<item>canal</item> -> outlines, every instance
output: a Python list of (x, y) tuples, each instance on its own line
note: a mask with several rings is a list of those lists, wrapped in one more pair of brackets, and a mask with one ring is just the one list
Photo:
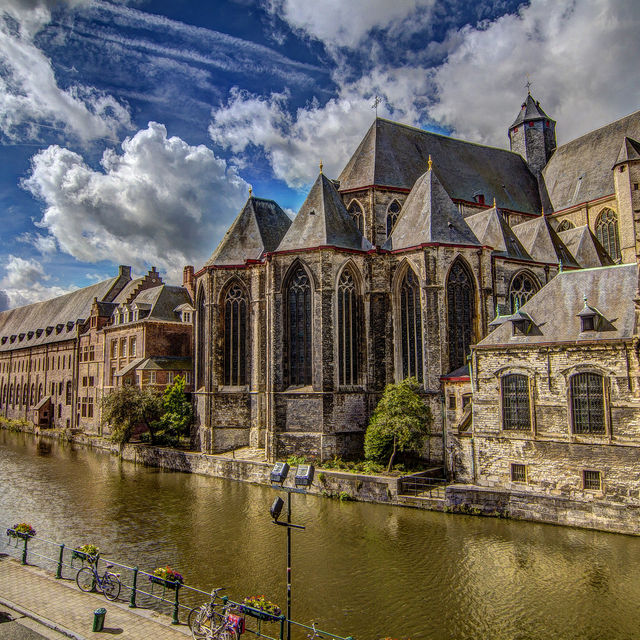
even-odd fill
[[(640, 575), (637, 570), (640, 538), (505, 520), (446, 514), (293, 495), (293, 521), (306, 526), (305, 531), (293, 531), (293, 618), (305, 622), (315, 620), (321, 628), (362, 640), (384, 638), (439, 639), (624, 639), (640, 636)], [(114, 560), (148, 569), (169, 564), (184, 574), (186, 582), (204, 590), (223, 585), (232, 599), (261, 594), (285, 607), (285, 529), (271, 524), (268, 511), (276, 492), (270, 488), (137, 466), (106, 453), (0, 430), (0, 524), (28, 521), (45, 537), (74, 545), (95, 543)]]

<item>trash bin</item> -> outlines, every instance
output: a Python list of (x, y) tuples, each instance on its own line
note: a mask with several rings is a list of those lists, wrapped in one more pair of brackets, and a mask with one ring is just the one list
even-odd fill
[(94, 616), (93, 627), (92, 631), (99, 632), (103, 630), (104, 624), (105, 616), (107, 612), (105, 608), (99, 608), (94, 611)]

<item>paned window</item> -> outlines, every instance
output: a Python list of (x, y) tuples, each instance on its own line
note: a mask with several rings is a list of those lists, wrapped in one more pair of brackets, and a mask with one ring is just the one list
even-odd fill
[(127, 356), (127, 340), (126, 338), (122, 338), (120, 342), (120, 354), (123, 358)]
[(390, 204), (387, 210), (386, 226), (387, 238), (391, 233), (397, 221), (401, 208), (400, 204), (397, 200), (393, 200)]
[(527, 483), (526, 465), (518, 463), (511, 463), (511, 481), (514, 482)]
[(519, 310), (539, 289), (539, 285), (533, 277), (525, 272), (520, 272), (512, 279), (509, 290), (509, 302), (512, 314)]
[(617, 263), (621, 261), (621, 257), (617, 219), (615, 212), (610, 209), (606, 208), (600, 214), (597, 219), (595, 227), (596, 235), (598, 239), (613, 261)]
[(339, 385), (353, 385), (358, 384), (359, 368), (360, 308), (360, 302), (355, 280), (349, 271), (345, 270), (341, 275), (338, 285), (338, 298), (337, 303), (338, 325)]
[(94, 401), (93, 397), (88, 397), (87, 400), (87, 417), (89, 418), (93, 418), (94, 410)]
[(472, 333), (474, 309), (474, 292), (471, 276), (461, 260), (457, 260), (453, 265), (450, 271), (447, 284), (448, 322), (449, 336), (449, 370), (453, 371), (465, 365), (468, 351), (472, 341)]
[(21, 390), (21, 386), (19, 383), (16, 388), (16, 404), (20, 405), (21, 403), (21, 394), (20, 396)]
[(600, 471), (590, 470), (583, 470), (583, 486), (585, 490), (600, 491), (602, 487), (601, 480), (601, 475)]
[(130, 340), (130, 356), (135, 358), (136, 354), (136, 337), (131, 337)]
[(156, 371), (150, 371), (149, 374), (149, 380), (150, 384), (156, 384)]
[(111, 358), (116, 358), (118, 354), (118, 346), (117, 339), (116, 341), (115, 339), (111, 341)]
[(287, 292), (288, 346), (288, 373), (289, 385), (294, 386), (310, 385), (312, 381), (311, 355), (312, 343), (311, 288), (308, 276), (302, 267), (298, 267), (293, 274)]
[(23, 388), (23, 403), (24, 405), (28, 405), (29, 395), (29, 388), (27, 384), (25, 384)]
[(596, 373), (580, 373), (570, 377), (570, 391), (572, 407), (572, 414), (573, 432), (579, 434), (601, 434), (605, 432), (604, 395), (604, 378)]
[(352, 218), (355, 224), (361, 233), (364, 234), (364, 214), (362, 208), (358, 202), (354, 200), (350, 205), (348, 211)]
[(557, 229), (558, 232), (569, 230), (574, 228), (574, 224), (570, 221), (565, 219), (566, 220), (561, 221)]
[(197, 377), (196, 383), (200, 387), (204, 386), (205, 382), (205, 335), (206, 313), (205, 300), (203, 288), (200, 287), (197, 304), (196, 329), (197, 344), (196, 345), (197, 350), (196, 354), (197, 358), (197, 369), (196, 373)]
[(423, 382), (423, 361), (422, 340), (421, 303), (419, 283), (415, 274), (411, 269), (407, 269), (400, 288), (400, 310), (402, 369), (403, 378), (415, 376), (419, 382)]
[(233, 284), (229, 289), (225, 297), (224, 310), (224, 384), (234, 386), (247, 384), (246, 365), (247, 318), (247, 299), (241, 287), (237, 284)]
[(65, 403), (67, 406), (72, 404), (72, 385), (71, 381), (67, 381), (66, 384), (66, 392)]
[(529, 430), (531, 427), (528, 379), (526, 375), (513, 374), (504, 376), (501, 380), (502, 392), (502, 405), (503, 427), (506, 430)]

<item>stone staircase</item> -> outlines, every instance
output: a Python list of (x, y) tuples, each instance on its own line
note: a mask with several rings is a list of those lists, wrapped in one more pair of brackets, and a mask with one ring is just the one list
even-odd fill
[(438, 467), (422, 472), (403, 477), (400, 481), (399, 492), (397, 498), (400, 503), (426, 509), (444, 510), (445, 505), (446, 487), (448, 483), (445, 477), (443, 468)]

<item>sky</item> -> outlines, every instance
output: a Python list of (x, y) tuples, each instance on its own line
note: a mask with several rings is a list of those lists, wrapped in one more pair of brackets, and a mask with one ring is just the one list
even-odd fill
[(248, 198), (250, 186), (256, 196), (274, 199), (294, 217), (323, 161), (325, 174), (336, 178), (374, 120), (373, 101), (379, 96), (378, 116), (496, 147), (508, 147), (507, 128), (517, 116), (529, 79), (533, 96), (556, 122), (559, 145), (640, 108), (640, 10), (637, 0), (473, 0), (71, 0), (1, 0), (0, 13), (0, 310), (46, 299), (115, 275), (117, 264), (131, 265), (137, 275), (156, 265), (168, 283), (180, 284), (183, 265), (202, 266)]

